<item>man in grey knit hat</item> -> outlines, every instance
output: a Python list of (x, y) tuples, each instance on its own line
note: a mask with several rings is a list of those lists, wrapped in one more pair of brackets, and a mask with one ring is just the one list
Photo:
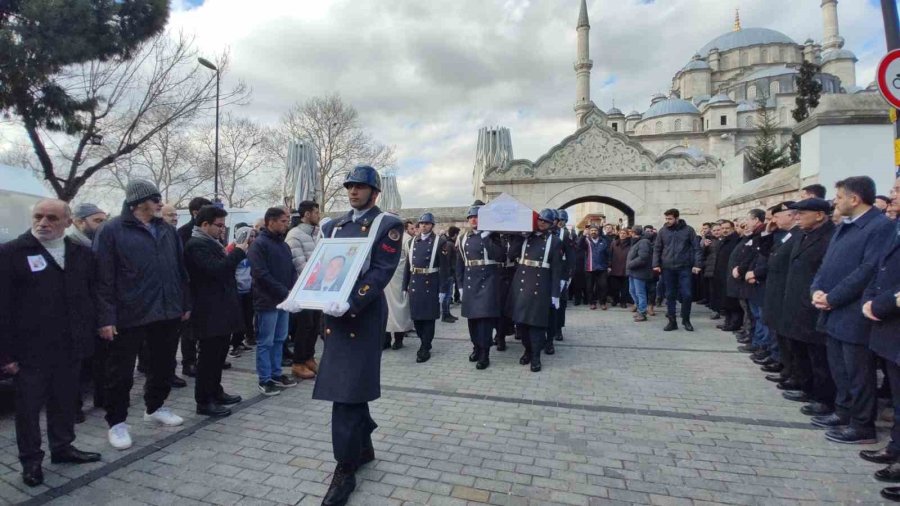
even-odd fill
[(136, 357), (142, 345), (146, 345), (148, 361), (144, 397), (145, 407), (144, 420), (167, 426), (181, 425), (184, 420), (163, 405), (170, 391), (175, 368), (179, 323), (190, 318), (191, 305), (187, 271), (183, 259), (182, 244), (174, 228), (160, 218), (162, 199), (158, 189), (151, 181), (136, 179), (128, 182), (122, 213), (105, 224), (98, 233), (93, 245), (98, 264), (97, 303), (100, 338), (110, 341), (106, 365), (104, 397), (109, 442), (114, 448), (124, 450), (133, 445), (126, 422)]
[(108, 215), (104, 211), (94, 204), (90, 203), (83, 203), (76, 206), (73, 211), (72, 220), (73, 224), (69, 229), (67, 234), (72, 240), (91, 249), (93, 239), (102, 224), (108, 219)]

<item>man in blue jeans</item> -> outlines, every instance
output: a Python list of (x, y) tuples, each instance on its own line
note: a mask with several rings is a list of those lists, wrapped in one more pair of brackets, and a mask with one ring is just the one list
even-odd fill
[(257, 316), (257, 332), (256, 365), (259, 382), (259, 390), (264, 395), (271, 396), (279, 394), (283, 388), (295, 386), (296, 382), (287, 375), (282, 374), (282, 348), (288, 333), (289, 314), (275, 307), (286, 299), (296, 279), (290, 247), (284, 242), (290, 223), (290, 216), (284, 208), (274, 207), (267, 210), (264, 217), (264, 227), (250, 247), (247, 255), (250, 261), (253, 291), (253, 303)]
[(670, 209), (665, 212), (665, 226), (660, 229), (655, 240), (653, 255), (653, 271), (661, 274), (666, 287), (667, 311), (668, 322), (663, 331), (672, 331), (678, 328), (675, 314), (677, 300), (681, 301), (682, 326), (688, 331), (694, 330), (690, 320), (692, 293), (692, 275), (700, 272), (702, 263), (702, 250), (699, 243), (699, 237), (692, 228), (679, 218), (680, 214), (677, 209)]

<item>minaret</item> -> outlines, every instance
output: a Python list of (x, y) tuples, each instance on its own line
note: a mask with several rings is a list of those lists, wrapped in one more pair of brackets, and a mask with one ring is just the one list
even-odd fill
[(574, 65), (576, 73), (576, 100), (575, 109), (578, 128), (584, 126), (586, 118), (594, 107), (590, 94), (590, 76), (593, 65), (589, 52), (589, 37), (590, 27), (588, 18), (586, 0), (581, 0), (579, 16), (577, 26), (577, 59)]
[(844, 45), (844, 40), (839, 34), (839, 29), (837, 9), (838, 0), (822, 0), (821, 6), (824, 25), (822, 47), (824, 52), (833, 49), (841, 49)]
[(739, 9), (736, 9), (735, 14), (735, 19), (733, 27), (733, 31), (737, 32), (742, 30), (740, 18)]

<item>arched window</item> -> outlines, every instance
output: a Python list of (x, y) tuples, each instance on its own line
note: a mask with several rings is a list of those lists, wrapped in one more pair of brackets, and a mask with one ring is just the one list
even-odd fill
[(662, 133), (663, 129), (663, 125), (662, 121), (657, 121), (655, 124), (655, 128), (654, 133)]
[(646, 135), (649, 134), (649, 128), (647, 124), (643, 125), (641, 129), (641, 133), (642, 135)]
[(676, 119), (674, 122), (674, 131), (680, 131), (682, 128), (682, 123), (680, 119)]
[(773, 97), (779, 93), (780, 93), (780, 82), (778, 81), (772, 81), (769, 86), (769, 97)]
[(752, 115), (748, 115), (744, 120), (744, 127), (747, 128), (754, 128), (755, 124)]
[(755, 100), (757, 97), (757, 89), (756, 85), (749, 85), (747, 89), (747, 93), (746, 93), (748, 101), (749, 100)]

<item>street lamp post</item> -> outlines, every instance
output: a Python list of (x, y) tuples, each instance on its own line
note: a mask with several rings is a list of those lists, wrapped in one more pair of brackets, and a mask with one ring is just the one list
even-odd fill
[(219, 202), (218, 194), (219, 184), (219, 107), (220, 85), (220, 74), (216, 65), (209, 61), (201, 57), (197, 59), (201, 65), (210, 69), (216, 72), (216, 103), (215, 126), (214, 170), (214, 201)]

